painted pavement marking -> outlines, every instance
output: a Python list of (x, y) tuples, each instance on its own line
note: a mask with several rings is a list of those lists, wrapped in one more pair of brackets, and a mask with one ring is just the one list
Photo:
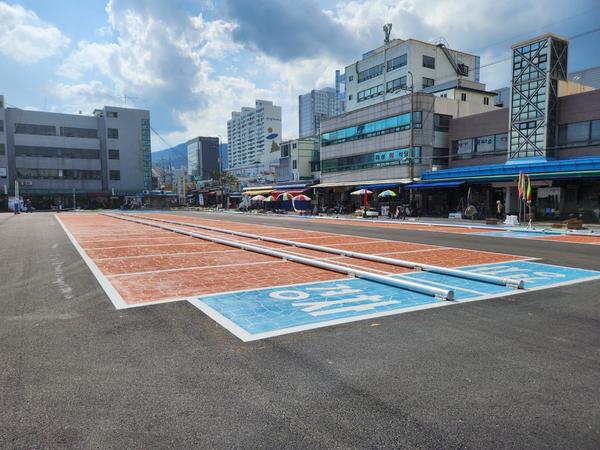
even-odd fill
[(427, 272), (409, 273), (395, 276), (412, 278), (444, 284), (450, 281), (457, 287), (455, 302), (443, 302), (429, 296), (360, 279), (339, 280), (285, 287), (268, 288), (227, 294), (217, 294), (194, 298), (190, 302), (243, 341), (250, 341), (339, 324), (437, 307), (517, 294), (571, 284), (600, 279), (600, 272), (552, 265), (529, 261), (511, 261), (498, 263), (462, 267), (464, 270), (525, 280), (526, 290), (521, 290)]

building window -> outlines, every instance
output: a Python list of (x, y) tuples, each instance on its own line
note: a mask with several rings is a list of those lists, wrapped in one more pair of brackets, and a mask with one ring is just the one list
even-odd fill
[(352, 100), (353, 96), (351, 93), (348, 98), (350, 102)]
[(292, 160), (292, 169), (297, 169), (297, 160)]
[(387, 62), (387, 70), (388, 72), (407, 65), (407, 54), (404, 54), (400, 56), (392, 59)]
[(423, 77), (422, 80), (422, 84), (423, 88), (434, 86), (434, 79)]
[(425, 55), (423, 55), (422, 63), (423, 67), (433, 69), (435, 69), (435, 59), (436, 58)]
[(118, 170), (110, 170), (109, 173), (110, 180), (119, 181), (121, 177), (120, 176), (120, 171)]
[(435, 148), (434, 146), (433, 151), (432, 165), (448, 165), (449, 153), (449, 149), (447, 148)]
[(107, 131), (107, 137), (111, 139), (118, 139), (119, 137), (119, 130), (115, 128), (108, 128)]
[(2, 120), (0, 120), (0, 132), (3, 132), (4, 130), (4, 121)]
[(361, 102), (378, 96), (383, 95), (383, 86), (382, 84), (373, 87), (369, 89), (364, 90), (357, 93), (357, 102)]
[(25, 179), (36, 179), (81, 180), (101, 180), (101, 172), (97, 170), (60, 169), (45, 169), (23, 168), (17, 168), (17, 177)]
[(353, 81), (353, 75), (351, 75), (348, 77), (348, 81)]
[(60, 136), (66, 137), (87, 138), (92, 138), (97, 139), (98, 137), (97, 129), (80, 128), (72, 127), (60, 127)]
[(120, 156), (119, 149), (110, 149), (109, 148), (108, 153), (109, 160), (119, 160), (120, 158)]
[(26, 157), (58, 158), (73, 159), (99, 159), (100, 157), (99, 150), (87, 149), (65, 148), (30, 146), (25, 146), (17, 145), (15, 148), (15, 156)]
[(48, 136), (56, 136), (56, 127), (53, 125), (26, 124), (26, 123), (15, 123), (15, 133), (18, 134), (43, 135)]
[(596, 120), (594, 121), (576, 122), (559, 126), (558, 143), (560, 146), (573, 145), (585, 145), (594, 142), (598, 142), (600, 139), (600, 120)]
[(386, 90), (388, 93), (392, 93), (400, 90), (404, 90), (408, 87), (406, 85), (407, 77), (405, 76), (400, 77), (400, 78), (390, 81), (386, 83)]
[(461, 93), (461, 101), (466, 101), (467, 96), (466, 93)]
[(591, 143), (600, 142), (600, 120), (595, 120), (591, 122)]
[(107, 115), (108, 118), (118, 118), (118, 113), (115, 111), (107, 111), (106, 115)]
[(453, 141), (453, 159), (469, 159), (477, 157), (483, 157), (488, 156), (491, 154), (505, 154), (508, 149), (508, 133), (500, 133), (502, 134), (491, 135), (464, 139)]
[(383, 64), (379, 64), (375, 66), (365, 70), (358, 73), (358, 83), (360, 83), (376, 77), (382, 74), (383, 72)]
[(436, 131), (443, 132), (447, 132), (449, 131), (450, 121), (453, 117), (449, 115), (435, 114), (434, 115), (434, 130)]
[(485, 105), (489, 105), (489, 97), (484, 97), (483, 100), (483, 104)]
[[(321, 172), (326, 173), (349, 171), (366, 169), (376, 167), (381, 167), (410, 164), (411, 157), (409, 148), (402, 148), (400, 149), (393, 149), (371, 153), (343, 157), (323, 160), (321, 162)], [(421, 147), (414, 147), (412, 158), (414, 164), (421, 164)]]
[[(397, 132), (408, 130), (410, 129), (410, 112), (407, 113), (357, 125), (321, 134), (321, 146), (323, 147), (366, 138)], [(422, 128), (422, 115), (420, 111), (415, 111), (413, 115), (414, 129)]]

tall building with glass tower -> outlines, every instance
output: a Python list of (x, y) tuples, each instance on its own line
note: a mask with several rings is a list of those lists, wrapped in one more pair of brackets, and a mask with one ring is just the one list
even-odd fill
[(315, 136), (319, 134), (322, 120), (336, 115), (336, 90), (332, 88), (326, 88), (318, 90), (313, 90), (306, 94), (299, 96), (299, 134), (300, 138)]
[(536, 157), (553, 157), (557, 141), (557, 111), (559, 82), (567, 79), (568, 41), (553, 34), (548, 34), (513, 45), (511, 94), (510, 111), (510, 140), (509, 159)]

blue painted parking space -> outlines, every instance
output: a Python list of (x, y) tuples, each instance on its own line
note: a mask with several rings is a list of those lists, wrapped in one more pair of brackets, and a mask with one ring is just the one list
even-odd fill
[(512, 261), (508, 262), (464, 267), (463, 270), (517, 279), (524, 279), (527, 289), (518, 291), (512, 288), (426, 272), (419, 272), (401, 275), (421, 282), (455, 289), (456, 298), (454, 302), (441, 301), (430, 296), (361, 279), (352, 279), (228, 293), (196, 298), (189, 301), (245, 342), (249, 341), (326, 326), (412, 311), (501, 296), (600, 278), (600, 272), (545, 264), (529, 261)]
[(523, 239), (533, 239), (546, 236), (556, 236), (561, 234), (559, 233), (546, 232), (530, 231), (512, 231), (509, 230), (505, 231), (478, 232), (469, 233), (469, 234), (482, 236), (495, 237), (503, 237)]

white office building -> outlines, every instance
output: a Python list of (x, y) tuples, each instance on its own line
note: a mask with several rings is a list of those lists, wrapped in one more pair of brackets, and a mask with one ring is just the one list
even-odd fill
[(231, 118), (227, 124), (228, 148), (228, 171), (239, 178), (246, 179), (251, 183), (255, 179), (259, 182), (267, 181), (271, 182), (274, 178), (275, 166), (279, 163), (281, 135), (281, 107), (275, 105), (270, 101), (256, 100), (255, 107), (243, 107), (240, 112), (232, 112)]
[(306, 94), (299, 96), (299, 134), (300, 138), (316, 136), (320, 133), (320, 124), (322, 120), (336, 115), (336, 90), (333, 88), (325, 88), (318, 90), (313, 90)]
[(113, 197), (136, 196), (142, 191), (151, 189), (151, 155), (149, 111), (108, 106), (94, 111), (92, 115), (78, 115), (25, 110), (17, 108), (6, 108), (0, 95), (0, 193), (15, 196), (15, 181), (18, 182), (18, 190), (21, 197), (42, 208), (60, 202), (69, 207), (75, 194), (78, 205), (108, 205)]
[(433, 44), (411, 39), (394, 39), (381, 46), (364, 54), (361, 60), (353, 62), (345, 68), (345, 111), (348, 112), (405, 95), (407, 87), (414, 86), (414, 92), (424, 90), (435, 95), (431, 88), (436, 85), (440, 85), (459, 80), (473, 83), (473, 87), (478, 88), (480, 60), (479, 56), (450, 49), (443, 44)]

